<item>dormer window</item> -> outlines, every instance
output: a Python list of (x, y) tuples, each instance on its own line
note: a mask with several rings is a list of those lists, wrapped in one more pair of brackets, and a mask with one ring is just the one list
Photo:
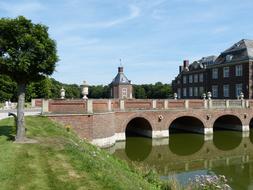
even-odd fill
[(233, 55), (226, 55), (226, 61), (228, 62), (232, 61), (233, 57)]

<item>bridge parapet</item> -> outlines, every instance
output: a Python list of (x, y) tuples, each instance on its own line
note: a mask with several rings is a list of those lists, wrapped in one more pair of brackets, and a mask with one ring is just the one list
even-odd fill
[(253, 107), (253, 100), (213, 100), (191, 99), (187, 100), (161, 99), (90, 99), (86, 100), (78, 99), (55, 99), (53, 100), (42, 100), (42, 112), (45, 113), (69, 113), (77, 114), (109, 112), (116, 111), (146, 110), (171, 110), (202, 109), (219, 109), (242, 108), (248, 108)]

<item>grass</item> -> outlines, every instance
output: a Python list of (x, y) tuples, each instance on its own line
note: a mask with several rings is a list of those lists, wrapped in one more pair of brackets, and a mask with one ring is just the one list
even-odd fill
[(155, 174), (148, 172), (142, 172), (102, 150), (78, 138), (72, 131), (68, 132), (64, 127), (44, 117), (26, 117), (27, 136), (38, 141), (36, 144), (17, 144), (13, 142), (13, 127), (14, 123), (13, 119), (5, 119), (0, 121), (0, 189), (7, 190), (5, 189), (26, 190), (33, 189), (40, 190), (46, 190), (50, 189), (61, 190), (75, 189), (80, 190), (101, 190), (106, 189), (111, 190), (115, 189), (119, 190), (128, 189), (132, 190), (169, 189), (162, 184)]

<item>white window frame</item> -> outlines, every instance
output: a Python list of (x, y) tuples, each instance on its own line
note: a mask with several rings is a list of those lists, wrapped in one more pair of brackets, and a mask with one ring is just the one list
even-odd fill
[(198, 97), (199, 96), (198, 91), (198, 87), (194, 87), (194, 97)]
[(212, 79), (218, 79), (218, 68), (213, 68), (212, 71)]
[(217, 98), (218, 96), (218, 85), (212, 85), (212, 97)]
[(186, 97), (187, 95), (187, 88), (183, 88), (183, 97)]
[(223, 85), (223, 97), (228, 98), (229, 96), (229, 85), (227, 84), (225, 85)]
[(122, 88), (122, 98), (127, 98), (127, 88)]
[(199, 76), (199, 82), (203, 82), (203, 73), (200, 73)]
[(236, 65), (235, 70), (236, 71), (235, 75), (238, 76), (242, 76), (243, 74), (243, 69), (242, 65)]
[(229, 67), (223, 67), (223, 78), (228, 78), (229, 76)]
[(189, 97), (192, 97), (193, 95), (193, 88), (191, 87), (189, 87)]
[(193, 76), (191, 75), (189, 75), (189, 83), (193, 83)]
[(198, 74), (194, 74), (194, 83), (198, 83)]
[(187, 82), (187, 76), (183, 76), (183, 84), (186, 84)]
[(200, 88), (199, 86), (199, 96), (202, 96), (204, 92), (204, 89), (202, 85)]
[(243, 89), (243, 85), (241, 82), (240, 84), (236, 84), (235, 87), (235, 95), (236, 97), (240, 96), (240, 92), (241, 93)]

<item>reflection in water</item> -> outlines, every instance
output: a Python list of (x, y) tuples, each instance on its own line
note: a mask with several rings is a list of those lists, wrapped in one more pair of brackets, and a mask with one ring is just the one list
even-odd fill
[[(194, 175), (208, 174), (225, 175), (228, 180), (229, 185), (233, 188), (233, 190), (253, 189), (253, 145), (251, 141), (253, 138), (253, 131), (251, 131), (250, 138), (242, 138), (242, 134), (240, 132), (230, 131), (215, 131), (213, 138), (213, 141), (204, 141), (204, 136), (196, 134), (171, 134), (169, 139), (163, 139), (160, 144), (157, 140), (152, 140), (147, 138), (135, 137), (128, 137), (125, 145), (115, 151), (115, 155), (128, 161), (132, 160), (142, 162), (142, 163), (151, 167), (155, 167), (163, 179), (167, 179), (171, 174), (175, 174), (179, 181), (183, 184), (185, 184), (186, 179), (194, 177)], [(152, 143), (158, 145), (152, 147)]]
[(238, 131), (218, 130), (220, 131), (214, 131), (213, 138), (213, 142), (216, 147), (221, 150), (225, 150), (224, 151), (235, 149), (238, 145), (239, 146), (242, 140), (242, 133)]
[(191, 134), (185, 133), (187, 134), (181, 133), (177, 134), (171, 134), (169, 138), (169, 147), (170, 151), (174, 153), (174, 154), (181, 155), (183, 156), (192, 154), (200, 150), (204, 143), (204, 135), (198, 134)]
[(150, 153), (152, 149), (152, 139), (143, 137), (128, 137), (126, 140), (125, 151), (128, 158), (133, 161), (142, 161), (146, 158), (147, 158)]

